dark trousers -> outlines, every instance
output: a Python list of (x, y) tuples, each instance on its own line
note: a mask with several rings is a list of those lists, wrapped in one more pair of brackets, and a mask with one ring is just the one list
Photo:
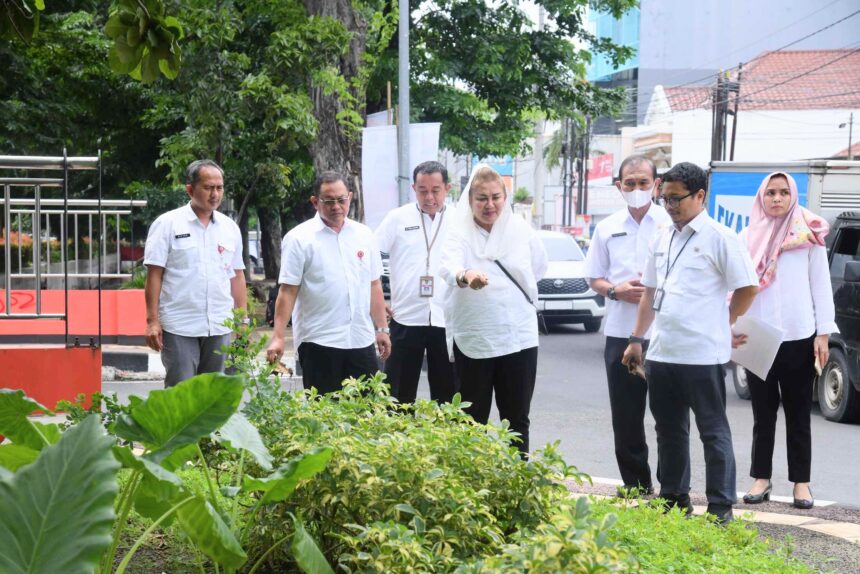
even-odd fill
[(344, 379), (357, 378), (363, 375), (372, 376), (378, 371), (379, 366), (374, 345), (362, 348), (348, 349), (333, 348), (303, 341), (298, 348), (298, 358), (302, 368), (303, 378), (303, 385), (305, 389), (316, 388), (320, 395), (340, 390)]
[(226, 355), (221, 353), (221, 347), (230, 344), (230, 334), (198, 337), (187, 337), (163, 331), (163, 347), (161, 353), (161, 359), (166, 371), (165, 380), (165, 387), (171, 387), (180, 382), (200, 374), (209, 373), (219, 373), (224, 371)]
[[(628, 369), (620, 362), (628, 343), (628, 338), (606, 337), (604, 355), (612, 419), (616, 460), (625, 486), (648, 488), (652, 486), (651, 473), (649, 464), (644, 422), (647, 393), (647, 382), (641, 378), (629, 373)], [(643, 352), (647, 351), (647, 341), (643, 347)]]
[(645, 366), (650, 396), (650, 408), (656, 422), (658, 449), (658, 479), (661, 485), (660, 495), (672, 499), (690, 492), (690, 456), (689, 451), (690, 409), (694, 413), (699, 434), (704, 447), (706, 470), (706, 494), (709, 504), (730, 505), (736, 503), (736, 472), (731, 433), (725, 410), (726, 395), (723, 365), (681, 365), (646, 360)]
[(529, 453), (529, 414), (536, 378), (538, 348), (534, 347), (522, 350), (516, 353), (485, 359), (472, 359), (463, 354), (454, 343), (455, 365), (462, 400), (470, 402), (471, 406), (466, 411), (479, 423), (486, 424), (489, 417), (494, 390), (500, 418), (509, 421), (511, 430), (518, 432), (521, 436), (521, 442), (515, 445), (523, 453)]
[(813, 336), (806, 339), (783, 342), (765, 381), (747, 371), (748, 381), (754, 418), (753, 439), (750, 475), (755, 478), (769, 479), (772, 475), (772, 464), (777, 416), (781, 398), (785, 417), (788, 467), (788, 477), (791, 482), (810, 482), (811, 438), (810, 415), (814, 375)]
[(411, 403), (415, 401), (423, 361), (426, 351), (428, 370), (428, 377), (431, 399), (440, 402), (450, 402), (456, 390), (454, 368), (448, 357), (445, 329), (441, 327), (423, 326), (406, 326), (392, 320), (389, 325), (392, 345), (392, 352), (385, 364), (385, 372), (391, 388), (391, 394), (402, 403)]

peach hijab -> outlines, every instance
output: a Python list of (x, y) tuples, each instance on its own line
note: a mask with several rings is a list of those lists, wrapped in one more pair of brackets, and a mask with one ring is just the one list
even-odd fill
[[(766, 176), (759, 187), (753, 205), (747, 239), (748, 248), (759, 279), (759, 288), (763, 289), (770, 285), (775, 277), (778, 257), (782, 252), (802, 248), (809, 248), (816, 245), (824, 245), (825, 238), (829, 231), (829, 225), (824, 219), (799, 205), (797, 185), (793, 177), (786, 172), (775, 172)], [(777, 176), (783, 177), (787, 180), (791, 194), (791, 202), (786, 215), (779, 217), (772, 217), (767, 214), (764, 205), (765, 194), (770, 180)]]

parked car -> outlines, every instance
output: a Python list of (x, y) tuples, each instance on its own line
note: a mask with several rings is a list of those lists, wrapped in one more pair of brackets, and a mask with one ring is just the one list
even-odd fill
[[(827, 240), (831, 280), (834, 294), (835, 316), (840, 333), (830, 336), (830, 359), (815, 382), (814, 396), (824, 417), (835, 422), (860, 421), (860, 212), (846, 212), (837, 217)], [(738, 397), (749, 399), (746, 371), (738, 365), (733, 365), (733, 381)]]
[(587, 332), (595, 332), (599, 330), (605, 311), (605, 299), (590, 288), (584, 273), (584, 256), (582, 250), (572, 236), (566, 233), (540, 230), (538, 234), (546, 249), (549, 261), (546, 276), (538, 282), (538, 310), (545, 320), (557, 323), (581, 323)]

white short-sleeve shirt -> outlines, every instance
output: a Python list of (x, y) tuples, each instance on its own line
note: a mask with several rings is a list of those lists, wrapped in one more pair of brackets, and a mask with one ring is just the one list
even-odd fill
[[(443, 250), (440, 274), (450, 287), (446, 307), (446, 334), (468, 358), (481, 359), (503, 356), (538, 346), (538, 330), (536, 308), (528, 301), (520, 290), (492, 260), (477, 257), (466, 240), (450, 236)], [(514, 277), (527, 277), (527, 283), (520, 286), (527, 291), (537, 293), (537, 283), (547, 270), (547, 256), (543, 243), (533, 232), (530, 237), (523, 237), (523, 242), (516, 252), (504, 257), (500, 261)], [(484, 271), (488, 278), (488, 285), (480, 290), (474, 290), (468, 287), (461, 288), (456, 285), (456, 274), (463, 269)], [(480, 235), (485, 241), (489, 235), (483, 230), (479, 230)]]
[(649, 360), (674, 364), (711, 365), (728, 363), (731, 353), (731, 334), (729, 322), (728, 294), (732, 291), (742, 287), (758, 285), (758, 279), (748, 253), (735, 233), (712, 219), (703, 211), (680, 231), (673, 226), (661, 231), (653, 245), (642, 280), (643, 285), (663, 291), (662, 304), (656, 315), (651, 341), (647, 356)]
[[(671, 219), (663, 208), (652, 204), (639, 224), (631, 215), (627, 208), (615, 212), (597, 225), (586, 256), (585, 265), (585, 275), (591, 279), (603, 278), (615, 285), (634, 279), (640, 279), (644, 272), (651, 244), (658, 231), (668, 228), (672, 225)], [(636, 323), (638, 304), (606, 299), (606, 317), (603, 323), (604, 334), (611, 337), (628, 338), (632, 332)], [(650, 328), (645, 337), (650, 337)]]
[(230, 329), (224, 326), (225, 320), (232, 316), (234, 305), (231, 289), (231, 280), (239, 270), (244, 270), (241, 235), (237, 225), (225, 215), (215, 210), (210, 224), (204, 227), (189, 204), (161, 215), (150, 226), (146, 242), (144, 264), (165, 268), (159, 302), (159, 320), (163, 329), (173, 334), (190, 337), (221, 335), (229, 333)]
[[(394, 320), (405, 326), (445, 326), (442, 303), (447, 290), (447, 285), (438, 274), (440, 259), (449, 224), (450, 216), (447, 209), (439, 212), (432, 218), (421, 211), (417, 203), (411, 203), (400, 207), (389, 212), (375, 231), (375, 235), (379, 249), (389, 255), (391, 298), (391, 306)], [(420, 297), (420, 281), (422, 276), (433, 276), (433, 297)], [(429, 253), (429, 268), (427, 245), (433, 243)]]
[(303, 342), (310, 342), (333, 348), (350, 349), (367, 347), (375, 342), (375, 331), (370, 313), (371, 293), (371, 282), (380, 278), (382, 266), (380, 256), (372, 231), (366, 226), (347, 218), (339, 233), (327, 226), (318, 215), (300, 224), (288, 232), (283, 239), (279, 283), (300, 286), (292, 317), (294, 344), (296, 348)]
[[(776, 276), (769, 286), (759, 291), (746, 315), (758, 318), (783, 331), (783, 341), (791, 341), (804, 339), (816, 334), (830, 334), (839, 332), (836, 324), (832, 288), (826, 250), (824, 246), (812, 246), (808, 248), (790, 250), (780, 254), (777, 263)], [(739, 235), (743, 244), (747, 245), (747, 228)]]

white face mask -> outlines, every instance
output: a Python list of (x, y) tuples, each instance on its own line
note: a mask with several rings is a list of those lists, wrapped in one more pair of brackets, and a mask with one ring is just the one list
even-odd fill
[(635, 189), (631, 191), (622, 191), (622, 195), (627, 204), (634, 209), (643, 207), (651, 202), (652, 195), (654, 188), (653, 185), (651, 189), (645, 190)]

